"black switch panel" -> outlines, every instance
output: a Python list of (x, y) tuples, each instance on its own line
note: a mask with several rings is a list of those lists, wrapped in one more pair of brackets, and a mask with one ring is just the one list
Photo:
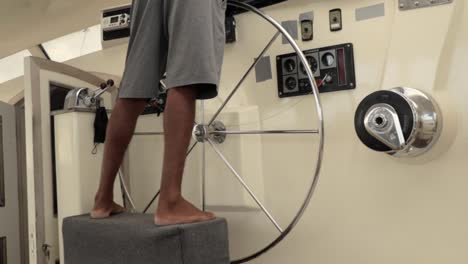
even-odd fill
[[(276, 4), (282, 2), (289, 1), (287, 0), (241, 0), (239, 1), (253, 6), (257, 8), (261, 8)], [(241, 13), (248, 12), (248, 11), (242, 8), (237, 7), (229, 5), (228, 5), (226, 13), (228, 15), (236, 15)]]
[(343, 26), (342, 21), (342, 16), (341, 9), (334, 9), (329, 12), (330, 26), (330, 30), (333, 32), (342, 30)]
[[(167, 98), (167, 90), (160, 81), (159, 86), (159, 92), (157, 97), (152, 98), (148, 101), (146, 106), (142, 114), (140, 115), (144, 115), (157, 114), (157, 116), (160, 116), (165, 110)], [(162, 81), (164, 82), (165, 78)]]
[[(112, 31), (106, 31), (102, 33), (103, 35), (103, 40), (106, 41), (117, 39), (125, 38), (130, 36), (131, 32), (130, 33), (130, 28), (125, 28), (121, 29)], [(105, 12), (103, 14), (103, 18), (111, 16), (118, 15), (126, 14), (131, 16), (132, 14), (132, 7), (128, 7), (128, 8), (111, 11)]]
[(0, 264), (6, 264), (8, 263), (7, 258), (7, 242), (6, 237), (0, 237)]
[[(350, 43), (345, 44), (303, 51), (306, 57), (316, 80), (318, 84), (323, 83), (319, 88), (320, 93), (337, 91), (355, 89), (356, 85), (353, 45)], [(304, 67), (296, 53), (292, 53), (277, 56), (278, 95), (281, 98), (304, 95), (312, 93), (312, 89)]]
[[(6, 197), (5, 184), (5, 180), (4, 161), (4, 155), (3, 150), (1, 147), (0, 150), (3, 153), (0, 153), (0, 208), (2, 208), (6, 206), (5, 201)], [(3, 141), (3, 127), (4, 125), (3, 120), (3, 116), (0, 115), (0, 146), (3, 146), (4, 142)], [(0, 264), (2, 264), (1, 261)]]
[(225, 21), (225, 29), (226, 39), (226, 43), (232, 43), (236, 42), (237, 38), (236, 33), (236, 21), (234, 17), (235, 16), (226, 16)]

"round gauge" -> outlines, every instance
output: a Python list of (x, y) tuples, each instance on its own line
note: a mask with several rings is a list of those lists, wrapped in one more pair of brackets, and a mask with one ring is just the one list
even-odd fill
[(335, 62), (335, 56), (331, 53), (325, 53), (322, 57), (322, 61), (323, 65), (324, 65), (328, 67), (333, 66)]
[(296, 62), (292, 59), (287, 59), (284, 63), (284, 67), (286, 71), (290, 73), (291, 72), (293, 72), (296, 68)]
[[(318, 67), (318, 63), (316, 59), (314, 57), (310, 56), (306, 56), (306, 58), (311, 68), (313, 74), (314, 73), (317, 71)], [(301, 62), (301, 67), (300, 67), (303, 74), (307, 74), (305, 68), (303, 64)]]
[(296, 78), (292, 77), (288, 77), (286, 80), (286, 87), (288, 90), (292, 90), (296, 88), (297, 84)]

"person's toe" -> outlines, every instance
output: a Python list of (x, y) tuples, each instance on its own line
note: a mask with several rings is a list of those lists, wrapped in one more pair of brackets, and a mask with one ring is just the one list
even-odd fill
[(93, 209), (90, 214), (92, 219), (101, 219), (106, 218), (110, 216), (110, 212), (102, 209)]
[(95, 207), (91, 212), (90, 214), (91, 218), (96, 219), (102, 219), (110, 217), (111, 215), (118, 214), (126, 212), (126, 209), (123, 207), (115, 203), (112, 204), (112, 205), (108, 207), (104, 206), (95, 206)]
[(114, 202), (113, 207), (111, 213), (112, 214), (118, 214), (126, 212), (126, 209), (123, 207), (115, 203)]
[(206, 216), (211, 219), (215, 218), (215, 214), (211, 212), (205, 212)]

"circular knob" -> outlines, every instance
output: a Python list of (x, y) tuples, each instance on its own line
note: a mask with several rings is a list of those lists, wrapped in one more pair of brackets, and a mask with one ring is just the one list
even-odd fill
[(293, 77), (288, 77), (286, 80), (286, 88), (290, 90), (292, 90), (296, 88), (297, 84), (297, 82), (295, 78)]
[(334, 65), (335, 61), (335, 56), (331, 53), (327, 52), (329, 53), (325, 53), (322, 57), (322, 61), (323, 65), (327, 66), (325, 67), (329, 67), (333, 65)]
[(296, 68), (296, 63), (293, 59), (289, 59), (284, 62), (284, 66), (287, 72), (293, 72)]
[[(318, 63), (316, 59), (314, 57), (310, 56), (306, 56), (306, 58), (311, 68), (312, 73), (315, 73), (318, 69)], [(301, 72), (304, 74), (306, 74), (306, 70), (303, 64), (301, 62), (300, 66)]]

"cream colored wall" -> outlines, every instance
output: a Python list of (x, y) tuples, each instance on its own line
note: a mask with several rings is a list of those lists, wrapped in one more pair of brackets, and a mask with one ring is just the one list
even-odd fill
[[(310, 43), (298, 43), (306, 49), (348, 42), (354, 43), (358, 86), (356, 90), (321, 95), (325, 116), (326, 147), (322, 173), (316, 195), (298, 228), (279, 247), (252, 263), (466, 263), (468, 259), (466, 248), (468, 244), (466, 222), (468, 218), (466, 211), (466, 166), (468, 140), (465, 128), (467, 107), (463, 99), (467, 94), (462, 77), (468, 62), (467, 42), (468, 12), (465, 0), (450, 5), (404, 12), (397, 11), (397, 1), (385, 1), (386, 17), (359, 22), (354, 22), (354, 9), (383, 1), (320, 1), (314, 2), (297, 0), (268, 9), (268, 13), (281, 20), (297, 19), (297, 13), (314, 10), (315, 14), (315, 40)], [(354, 111), (362, 98), (373, 91), (402, 85), (417, 88), (432, 94), (440, 103), (445, 119), (444, 133), (439, 144), (430, 156), (416, 160), (400, 160), (368, 150), (356, 138), (353, 126)], [(304, 196), (305, 184), (311, 181), (314, 140), (307, 136), (290, 138), (263, 136), (266, 201), (273, 213), (284, 226), (297, 209), (297, 204)], [(273, 80), (255, 86), (252, 79), (245, 87), (248, 91), (238, 96), (238, 104), (247, 103), (259, 106), (263, 121), (261, 127), (267, 129), (280, 128), (313, 127), (315, 122), (312, 98), (278, 99), (275, 94), (275, 75)], [(229, 89), (242, 73), (240, 69), (245, 68), (273, 32), (255, 21), (254, 16), (238, 16), (239, 43), (227, 48), (223, 86)], [(261, 241), (274, 234), (274, 230), (265, 228), (254, 215), (244, 214), (230, 220), (233, 254), (239, 256), (261, 245)], [(338, 7), (342, 8), (344, 17), (344, 30), (337, 33), (330, 33), (328, 27), (328, 10)], [(291, 50), (277, 41), (269, 53), (272, 57)], [(238, 50), (242, 50), (246, 56), (242, 64)], [(245, 225), (254, 225), (247, 231), (241, 231)], [(228, 63), (236, 59), (236, 65)], [(286, 158), (284, 164), (278, 161)]]
[(11, 103), (11, 101), (18, 93), (22, 93), (24, 89), (24, 77), (20, 77), (13, 80), (7, 82), (0, 85), (0, 101), (8, 103)]

